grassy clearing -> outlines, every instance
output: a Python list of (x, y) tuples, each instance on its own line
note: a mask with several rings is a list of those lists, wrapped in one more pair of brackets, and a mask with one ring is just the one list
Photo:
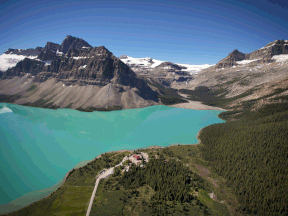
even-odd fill
[(115, 152), (117, 153), (108, 153), (97, 159), (90, 162), (86, 165), (78, 169), (73, 169), (69, 174), (64, 184), (57, 190), (50, 195), (50, 196), (32, 204), (24, 208), (7, 215), (18, 215), (20, 216), (27, 215), (37, 216), (41, 215), (45, 216), (56, 215), (62, 216), (67, 215), (85, 215), (87, 210), (88, 204), (96, 181), (95, 177), (102, 169), (119, 164), (127, 152), (123, 153)]

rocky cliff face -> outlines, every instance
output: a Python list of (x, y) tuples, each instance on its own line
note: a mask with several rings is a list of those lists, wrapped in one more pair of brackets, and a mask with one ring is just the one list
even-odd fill
[(56, 52), (57, 50), (61, 50), (61, 45), (55, 43), (49, 42), (47, 42), (46, 46), (44, 48), (45, 51), (49, 51)]
[[(157, 97), (158, 93), (154, 91), (124, 63), (116, 57), (107, 49), (103, 46), (99, 47), (93, 47), (83, 40), (75, 37), (67, 36), (64, 40), (61, 45), (48, 42), (46, 46), (39, 51), (36, 59), (30, 59), (26, 58), (22, 61), (18, 62), (16, 66), (7, 70), (1, 82), (1, 89), (4, 94), (20, 94), (23, 96), (15, 102), (22, 104), (28, 103), (32, 104), (42, 99), (45, 91), (45, 101), (49, 102), (58, 107), (65, 107), (69, 105), (73, 108), (106, 108), (110, 107), (133, 108), (147, 106), (159, 103), (159, 101)], [(82, 92), (84, 95), (79, 95), (77, 101), (73, 96), (72, 90), (76, 89), (88, 89), (89, 94)], [(30, 87), (33, 85), (33, 91), (28, 91), (27, 84), (29, 79)], [(22, 88), (18, 84), (17, 88), (12, 84), (18, 82), (22, 80), (21, 84)], [(57, 99), (65, 91), (70, 93)], [(60, 88), (54, 88), (59, 83)]]

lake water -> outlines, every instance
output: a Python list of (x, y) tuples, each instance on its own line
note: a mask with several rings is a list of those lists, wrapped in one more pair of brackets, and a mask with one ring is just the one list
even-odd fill
[[(46, 192), (48, 188), (60, 182), (68, 171), (82, 161), (92, 159), (105, 152), (123, 149), (134, 149), (148, 147), (153, 145), (162, 146), (167, 146), (178, 143), (185, 144), (194, 144), (198, 142), (196, 136), (200, 129), (211, 124), (224, 122), (216, 116), (222, 111), (208, 110), (191, 110), (161, 106), (154, 106), (138, 109), (133, 109), (109, 112), (96, 112), (90, 113), (67, 109), (54, 110), (28, 107), (11, 104), (0, 103), (0, 204), (12, 203), (24, 197), (27, 203), (31, 202), (27, 197), (35, 195), (51, 193), (55, 186)], [(0, 205), (0, 209), (4, 209), (5, 205)]]

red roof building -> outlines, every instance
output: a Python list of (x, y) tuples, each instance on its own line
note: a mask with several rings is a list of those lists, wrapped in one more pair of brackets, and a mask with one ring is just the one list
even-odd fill
[(141, 159), (140, 156), (136, 155), (133, 155), (133, 156), (136, 160), (140, 160)]

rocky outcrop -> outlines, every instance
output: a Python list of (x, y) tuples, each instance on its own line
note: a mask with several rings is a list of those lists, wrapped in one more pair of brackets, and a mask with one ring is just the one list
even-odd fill
[(179, 70), (179, 71), (183, 69), (188, 69), (185, 67), (181, 66), (177, 64), (175, 64), (171, 62), (165, 62), (161, 63), (158, 67), (157, 65), (156, 69), (161, 69), (165, 68), (163, 69)]
[(61, 50), (61, 45), (55, 43), (49, 42), (47, 42), (46, 46), (44, 48), (45, 51), (48, 51), (57, 52), (57, 50)]
[(221, 68), (230, 67), (236, 64), (236, 61), (240, 61), (245, 59), (245, 54), (241, 52), (240, 52), (236, 49), (232, 52), (225, 58), (220, 61), (219, 62), (215, 67), (217, 68)]
[(43, 61), (49, 61), (57, 59), (56, 53), (53, 51), (48, 50), (44, 50), (39, 53), (37, 58)]
[(128, 59), (128, 56), (126, 55), (122, 55), (118, 58), (121, 59)]

